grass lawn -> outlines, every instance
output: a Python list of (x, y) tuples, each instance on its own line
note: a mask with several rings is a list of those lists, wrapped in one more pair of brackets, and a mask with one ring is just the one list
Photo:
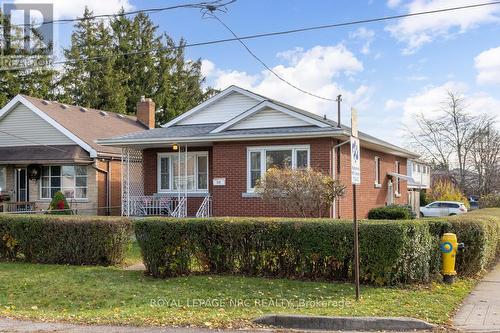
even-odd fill
[(129, 249), (125, 255), (126, 256), (124, 261), (123, 262), (122, 266), (126, 267), (137, 263), (142, 262), (142, 259), (140, 247), (137, 241), (133, 240), (130, 245)]
[[(274, 313), (292, 313), (322, 315), (385, 316), (409, 316), (445, 325), (458, 304), (470, 291), (475, 284), (474, 280), (459, 280), (452, 286), (437, 284), (409, 289), (362, 287), (362, 300), (356, 304), (353, 298), (354, 291), (351, 284), (295, 281), (276, 279), (252, 278), (225, 276), (196, 276), (159, 280), (143, 276), (141, 272), (125, 271), (118, 267), (88, 267), (45, 265), (18, 263), (0, 263), (0, 316), (53, 321), (67, 321), (100, 324), (169, 325), (215, 327), (239, 327), (250, 326), (250, 320), (263, 314)], [(319, 302), (303, 304), (301, 300)], [(129, 253), (138, 253), (133, 247)]]

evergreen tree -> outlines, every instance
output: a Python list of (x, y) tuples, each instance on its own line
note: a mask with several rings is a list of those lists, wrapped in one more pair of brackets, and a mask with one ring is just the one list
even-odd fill
[[(9, 16), (5, 15), (0, 11), (0, 21), (3, 25), (3, 40), (1, 46), (2, 70), (0, 70), (0, 107), (4, 106), (11, 99), (18, 94), (24, 94), (42, 98), (52, 99), (54, 96), (54, 79), (57, 72), (49, 66), (42, 65), (49, 63), (50, 57), (52, 50), (52, 44), (45, 45), (43, 37), (37, 29), (31, 29), (31, 41), (34, 46), (30, 51), (24, 48), (24, 37), (22, 28), (11, 25)], [(19, 64), (11, 63), (12, 68), (7, 68), (10, 60), (16, 58)]]
[(155, 36), (157, 28), (146, 14), (140, 13), (133, 18), (128, 18), (124, 16), (119, 16), (110, 22), (114, 38), (114, 50), (115, 54), (127, 54), (118, 57), (114, 67), (118, 70), (128, 74), (124, 81), (128, 91), (126, 106), (127, 113), (131, 114), (135, 114), (136, 110), (136, 105), (141, 96), (153, 97), (157, 89), (158, 74), (157, 65), (158, 63), (156, 50), (161, 46), (161, 39)]
[(93, 13), (86, 7), (83, 17), (85, 19), (77, 23), (71, 37), (71, 47), (64, 52), (67, 62), (64, 67), (64, 71), (60, 82), (63, 89), (60, 99), (65, 102), (100, 109), (123, 113), (126, 111), (126, 100), (127, 90), (123, 82), (126, 77), (119, 69), (115, 68), (117, 58), (113, 54), (113, 37), (110, 31), (103, 22), (99, 22), (92, 17)]
[(128, 89), (127, 104), (127, 113), (135, 115), (137, 102), (141, 96), (153, 97), (158, 109), (156, 120), (158, 126), (195, 106), (204, 100), (214, 92), (211, 88), (204, 89), (205, 80), (201, 74), (201, 64), (199, 60), (194, 62), (185, 59), (184, 46), (184, 39), (177, 45), (166, 33), (157, 37), (157, 28), (147, 14), (140, 13), (133, 18), (121, 16), (113, 20), (111, 25), (115, 42), (115, 54), (124, 53), (128, 55), (118, 57), (115, 65), (118, 70), (129, 74), (126, 83)]
[(168, 36), (164, 34), (165, 45), (161, 47), (159, 67), (160, 77), (158, 84), (158, 90), (154, 98), (159, 109), (156, 119), (158, 124), (163, 124), (185, 112), (213, 95), (215, 91), (212, 88), (204, 89), (205, 79), (201, 73), (201, 60), (191, 61), (185, 59), (185, 54), (184, 50), (185, 41), (182, 39), (178, 45)]

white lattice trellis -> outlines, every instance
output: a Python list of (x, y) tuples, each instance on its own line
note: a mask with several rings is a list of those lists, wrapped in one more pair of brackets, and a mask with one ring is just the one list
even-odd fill
[(122, 192), (122, 216), (136, 216), (135, 207), (131, 198), (145, 195), (144, 194), (143, 161), (143, 156), (142, 151), (129, 148), (123, 148), (122, 151)]

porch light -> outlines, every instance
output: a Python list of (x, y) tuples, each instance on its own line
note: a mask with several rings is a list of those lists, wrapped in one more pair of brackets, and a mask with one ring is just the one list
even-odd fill
[(173, 151), (178, 151), (179, 147), (177, 144), (173, 144), (172, 147)]

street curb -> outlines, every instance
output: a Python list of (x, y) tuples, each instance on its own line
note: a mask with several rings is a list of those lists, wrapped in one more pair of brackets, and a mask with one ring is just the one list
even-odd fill
[(352, 330), (375, 331), (402, 331), (425, 330), (431, 330), (437, 327), (427, 322), (417, 319), (402, 317), (341, 317), (319, 316), (291, 315), (282, 315), (272, 314), (259, 317), (253, 321), (258, 324), (269, 325), (277, 327), (297, 329), (308, 330)]

